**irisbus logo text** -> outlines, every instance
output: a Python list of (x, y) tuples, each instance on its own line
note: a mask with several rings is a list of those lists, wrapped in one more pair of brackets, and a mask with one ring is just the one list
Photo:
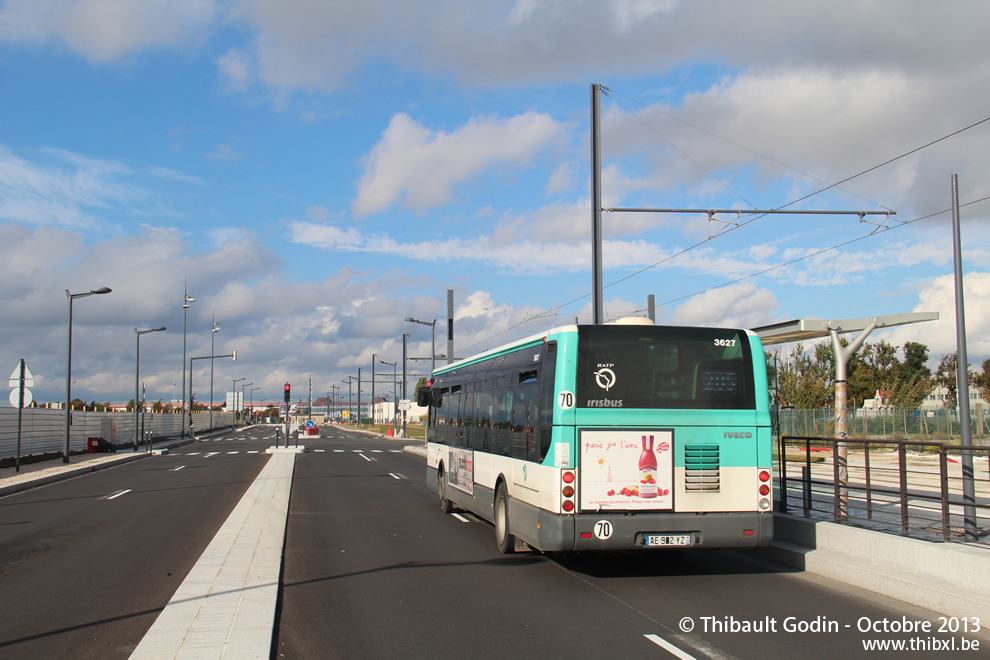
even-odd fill
[(745, 439), (752, 438), (752, 432), (740, 432), (738, 431), (734, 432), (728, 431), (723, 433), (723, 438), (736, 438)]

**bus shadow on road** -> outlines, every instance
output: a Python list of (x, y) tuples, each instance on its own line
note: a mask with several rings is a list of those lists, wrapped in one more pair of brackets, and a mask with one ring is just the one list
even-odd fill
[(743, 550), (707, 549), (688, 550), (663, 550), (640, 552), (593, 552), (548, 554), (548, 558), (566, 570), (597, 578), (666, 577), (680, 577), (800, 572), (794, 569), (764, 560)]

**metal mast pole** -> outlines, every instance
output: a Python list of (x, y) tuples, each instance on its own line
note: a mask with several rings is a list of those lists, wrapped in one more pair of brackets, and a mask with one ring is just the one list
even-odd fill
[[(454, 300), (453, 295), (454, 293), (452, 289), (447, 289), (447, 296), (448, 318), (447, 364), (451, 364), (454, 360)], [(435, 368), (435, 361), (433, 365)]]
[[(407, 341), (408, 333), (403, 333), (403, 347), (402, 360), (403, 368), (402, 391), (402, 398), (404, 402), (407, 398), (407, 384), (406, 386), (407, 376), (406, 364), (407, 358)], [(403, 418), (402, 425), (402, 437), (407, 437), (407, 411), (403, 409), (402, 414)]]
[[(957, 174), (952, 174), (951, 179), (955, 295), (957, 354), (957, 394), (961, 439), (961, 445), (968, 446), (972, 445), (969, 400), (968, 363), (965, 326), (963, 272), (961, 258), (961, 241)], [(974, 465), (972, 450), (962, 450), (961, 457), (965, 536), (968, 541), (977, 541), (975, 501)]]
[(593, 311), (593, 324), (597, 325), (603, 323), (603, 285), (602, 262), (602, 219), (601, 182), (600, 173), (601, 169), (600, 118), (600, 104), (601, 88), (600, 84), (591, 84), (591, 155), (592, 177), (591, 193), (592, 217), (592, 231)]

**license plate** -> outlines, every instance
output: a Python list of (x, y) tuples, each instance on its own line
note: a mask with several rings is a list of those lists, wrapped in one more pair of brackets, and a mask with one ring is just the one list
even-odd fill
[(688, 546), (692, 545), (692, 538), (690, 534), (680, 534), (676, 535), (646, 535), (645, 540), (645, 545), (650, 547), (657, 546)]

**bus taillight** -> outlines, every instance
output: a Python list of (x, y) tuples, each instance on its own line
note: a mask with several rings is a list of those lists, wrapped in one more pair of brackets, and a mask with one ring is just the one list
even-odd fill
[(562, 511), (566, 513), (572, 513), (575, 509), (573, 498), (575, 494), (575, 489), (573, 485), (575, 478), (575, 473), (571, 471), (565, 471), (561, 474), (561, 478), (564, 484), (561, 489), (561, 493), (562, 497), (561, 506)]
[(759, 497), (758, 506), (760, 511), (767, 511), (771, 510), (772, 504), (769, 497), (771, 490), (769, 482), (771, 478), (771, 474), (769, 470), (759, 470), (758, 477), (760, 484), (758, 488)]

